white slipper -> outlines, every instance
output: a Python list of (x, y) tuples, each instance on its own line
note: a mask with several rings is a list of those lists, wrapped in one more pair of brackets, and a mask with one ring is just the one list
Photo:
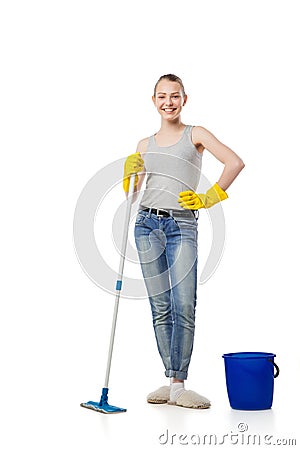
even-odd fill
[(147, 402), (149, 403), (156, 404), (160, 404), (167, 403), (170, 399), (170, 386), (163, 386), (161, 387), (155, 391), (150, 393), (147, 397)]
[(193, 391), (189, 390), (184, 390), (179, 396), (175, 402), (168, 401), (169, 406), (170, 405), (174, 405), (188, 408), (201, 409), (206, 409), (210, 407), (211, 405), (210, 401), (206, 398), (205, 397), (200, 395)]

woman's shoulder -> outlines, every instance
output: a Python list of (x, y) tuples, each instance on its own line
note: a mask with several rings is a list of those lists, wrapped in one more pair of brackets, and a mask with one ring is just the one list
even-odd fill
[(148, 145), (150, 138), (151, 137), (147, 137), (142, 139), (138, 142), (137, 149), (137, 151), (141, 153), (142, 154), (146, 153)]
[(198, 125), (193, 125), (192, 127), (193, 133), (198, 135), (199, 136), (208, 135), (206, 134), (210, 133), (207, 129), (202, 126)]
[(200, 153), (202, 153), (205, 147), (204, 143), (207, 137), (210, 133), (209, 131), (202, 126), (197, 125), (192, 127), (192, 133), (191, 131), (192, 141), (193, 143), (196, 147)]

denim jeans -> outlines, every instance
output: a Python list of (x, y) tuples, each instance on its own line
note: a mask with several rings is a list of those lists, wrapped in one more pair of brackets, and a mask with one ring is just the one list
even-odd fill
[(145, 211), (139, 210), (135, 225), (135, 239), (144, 279), (151, 307), (155, 335), (159, 352), (165, 368), (165, 375), (183, 380), (187, 378), (189, 365), (193, 348), (195, 324), (195, 315), (197, 288), (197, 220), (192, 213), (190, 218), (161, 217)]

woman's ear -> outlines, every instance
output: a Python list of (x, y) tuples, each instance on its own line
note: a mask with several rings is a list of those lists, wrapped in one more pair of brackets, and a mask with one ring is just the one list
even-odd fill
[(156, 106), (156, 102), (154, 94), (152, 97), (152, 100), (155, 106)]
[(185, 95), (183, 101), (183, 105), (184, 107), (188, 99), (188, 97), (189, 96)]

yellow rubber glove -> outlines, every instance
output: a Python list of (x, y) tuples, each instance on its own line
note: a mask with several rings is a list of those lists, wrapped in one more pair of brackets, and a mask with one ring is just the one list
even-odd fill
[(224, 192), (216, 182), (205, 194), (197, 194), (192, 191), (186, 191), (180, 192), (178, 201), (181, 207), (185, 209), (196, 210), (203, 208), (209, 208), (223, 200), (229, 198), (225, 191)]
[[(135, 173), (139, 172), (143, 169), (144, 165), (144, 161), (141, 157), (140, 152), (136, 152), (136, 153), (129, 155), (126, 160), (124, 166), (123, 188), (125, 192), (129, 192), (130, 176)], [(135, 180), (134, 186), (136, 187), (136, 186), (138, 182), (138, 175), (136, 175)]]

